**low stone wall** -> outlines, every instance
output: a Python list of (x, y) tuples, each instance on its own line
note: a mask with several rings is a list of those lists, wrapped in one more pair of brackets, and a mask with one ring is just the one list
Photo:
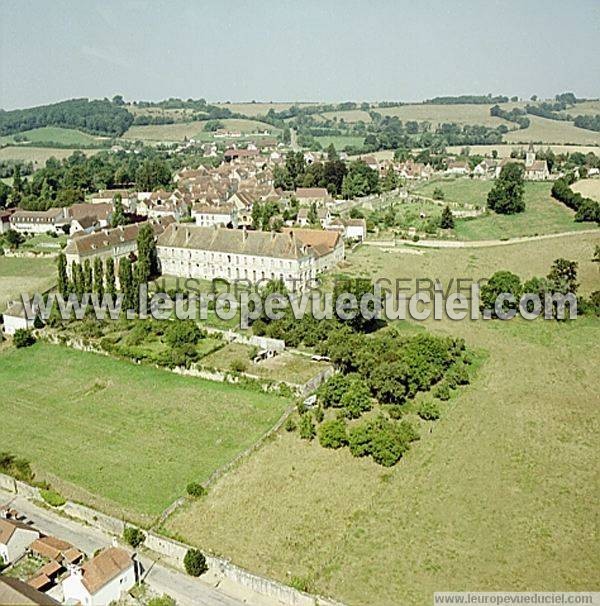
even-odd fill
[(307, 396), (318, 388), (321, 383), (322, 383), (334, 374), (335, 374), (335, 370), (333, 366), (329, 366), (313, 377), (302, 386), (300, 391), (302, 396)]
[[(302, 592), (273, 580), (258, 576), (243, 569), (222, 558), (206, 555), (207, 564), (210, 570), (258, 594), (270, 597), (290, 606), (344, 606), (339, 602)], [(183, 560), (190, 546), (175, 540), (149, 532), (145, 542), (147, 548), (163, 556), (183, 569)]]
[(13, 493), (16, 493), (16, 486), (14, 478), (4, 474), (0, 474), (0, 489)]
[(15, 484), (17, 493), (29, 499), (42, 500), (39, 488), (31, 486), (21, 481), (15, 480)]
[(81, 520), (93, 526), (111, 534), (122, 536), (126, 525), (123, 521), (90, 508), (83, 505), (67, 501), (61, 509), (64, 513), (70, 516)]

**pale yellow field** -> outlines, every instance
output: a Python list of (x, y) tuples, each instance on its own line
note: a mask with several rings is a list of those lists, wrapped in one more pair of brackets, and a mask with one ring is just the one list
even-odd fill
[[(440, 123), (479, 124), (491, 127), (496, 127), (502, 124), (513, 129), (515, 125), (500, 118), (491, 116), (490, 111), (491, 105), (459, 104), (453, 105), (416, 104), (390, 108), (378, 108), (374, 110), (384, 115), (398, 116), (403, 121), (428, 121), (435, 125)], [(501, 106), (507, 110), (519, 104), (513, 103), (508, 103)]]
[(535, 116), (528, 116), (532, 122), (527, 129), (519, 129), (506, 134), (504, 138), (507, 142), (514, 143), (521, 143), (538, 142), (564, 144), (568, 143), (584, 145), (600, 145), (600, 132), (596, 132), (575, 127), (571, 122), (552, 120)]
[(278, 112), (289, 108), (294, 105), (301, 107), (303, 107), (316, 104), (312, 102), (268, 102), (270, 103), (262, 102), (252, 103), (248, 102), (246, 103), (213, 103), (215, 105), (224, 107), (235, 113), (241, 113), (245, 115), (255, 117), (253, 116), (265, 115), (271, 109)]
[(565, 112), (573, 116), (582, 115), (595, 115), (600, 114), (600, 100), (593, 101), (588, 101), (576, 104), (575, 107), (569, 108)]
[(41, 168), (49, 158), (54, 157), (58, 159), (66, 158), (72, 155), (76, 151), (82, 151), (87, 157), (96, 153), (102, 150), (94, 149), (85, 149), (81, 150), (58, 148), (39, 148), (26, 145), (28, 146), (11, 146), (0, 148), (0, 160), (5, 160), (9, 159), (13, 160), (32, 161), (34, 164), (34, 168)]
[[(338, 121), (342, 119), (348, 123), (352, 123), (362, 121), (366, 123), (371, 122), (371, 118), (368, 112), (366, 111), (355, 109), (357, 110), (352, 110), (333, 112), (326, 112), (320, 115), (326, 118), (332, 119), (337, 117)], [(380, 110), (375, 109), (376, 112)]]
[(592, 199), (600, 202), (600, 179), (583, 179), (573, 184), (571, 187), (572, 190)]

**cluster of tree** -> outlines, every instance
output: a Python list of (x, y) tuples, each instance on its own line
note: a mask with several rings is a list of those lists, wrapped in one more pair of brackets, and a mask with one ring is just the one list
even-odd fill
[(516, 123), (520, 129), (524, 129), (530, 126), (530, 120), (526, 116), (527, 111), (516, 107), (510, 110), (503, 109), (497, 104), (490, 108), (490, 115), (493, 116), (499, 117), (508, 121)]
[(58, 103), (30, 108), (7, 111), (0, 110), (0, 135), (7, 135), (36, 128), (47, 126), (56, 126), (76, 129), (93, 134), (113, 136), (120, 136), (130, 127), (134, 119), (133, 115), (123, 107), (108, 100), (91, 100), (83, 98), (64, 101)]
[(192, 118), (195, 119), (214, 119), (237, 118), (247, 118), (245, 115), (233, 112), (227, 107), (212, 105), (207, 103), (205, 99), (191, 99), (183, 100), (179, 98), (171, 98), (157, 102), (143, 101), (134, 101), (133, 105), (142, 108), (148, 108), (153, 107), (165, 109), (185, 109), (194, 110), (202, 114)]
[(214, 132), (225, 127), (222, 121), (218, 120), (209, 120), (205, 122), (203, 130), (207, 132)]
[(423, 104), (449, 105), (460, 104), (477, 104), (481, 105), (492, 104), (505, 103), (509, 101), (508, 96), (498, 95), (493, 97), (491, 93), (487, 95), (470, 95), (448, 96), (440, 96), (424, 101)]
[[(280, 208), (277, 202), (272, 201), (263, 203), (257, 202), (253, 203), (252, 216), (253, 228), (257, 230), (272, 231), (280, 231), (283, 226), (283, 220), (293, 218), (293, 211), (284, 208), (284, 216), (279, 218)], [(297, 206), (295, 213), (297, 216)]]
[(150, 191), (158, 187), (170, 186), (172, 170), (179, 167), (176, 160), (163, 158), (160, 152), (150, 148), (145, 148), (137, 154), (127, 154), (123, 152), (115, 154), (103, 152), (87, 157), (81, 152), (76, 152), (62, 161), (50, 157), (44, 167), (35, 172), (31, 178), (25, 181), (21, 177), (20, 166), (16, 165), (13, 171), (13, 184), (9, 191), (0, 185), (0, 206), (17, 206), (29, 210), (47, 210), (48, 208), (69, 206), (78, 202), (83, 202), (86, 194), (100, 190), (117, 186), (126, 187), (134, 186), (143, 191)]
[(274, 167), (274, 186), (288, 190), (294, 190), (299, 187), (325, 187), (331, 195), (341, 195), (343, 182), (347, 172), (346, 164), (340, 160), (334, 146), (330, 145), (328, 149), (328, 156), (326, 162), (314, 162), (309, 165), (305, 160), (303, 152), (289, 152), (286, 157), (285, 167)]
[(543, 102), (536, 105), (531, 105), (529, 104), (525, 106), (525, 111), (529, 114), (536, 115), (547, 119), (563, 121), (568, 120), (572, 120), (572, 118), (569, 114), (559, 113), (564, 111), (568, 106), (565, 102), (560, 101), (555, 103), (547, 102)]
[(380, 193), (381, 189), (379, 175), (377, 171), (372, 169), (363, 162), (359, 160), (355, 160), (349, 164), (348, 170), (343, 179), (341, 192), (343, 197), (347, 199)]
[(572, 173), (564, 177), (559, 178), (554, 182), (551, 192), (552, 197), (561, 202), (576, 212), (575, 217), (575, 221), (580, 222), (595, 222), (600, 224), (600, 203), (590, 198), (586, 198), (579, 193), (572, 190), (570, 186), (576, 179)]
[[(504, 306), (505, 311), (517, 308), (519, 300), (524, 294), (534, 294), (539, 296), (543, 305), (546, 295), (559, 294), (565, 295), (570, 294), (577, 295), (578, 287), (578, 266), (577, 262), (558, 257), (553, 263), (546, 277), (533, 277), (523, 283), (520, 277), (512, 272), (504, 270), (494, 273), (481, 289), (480, 296), (480, 307), (482, 311), (486, 309), (490, 310), (495, 314), (495, 303), (499, 295), (503, 293), (513, 294), (514, 302), (505, 301)], [(578, 310), (591, 314), (600, 315), (600, 291), (594, 291), (588, 300), (578, 297)], [(600, 247), (596, 252), (597, 258), (600, 263)]]
[(518, 163), (508, 163), (502, 169), (492, 188), (488, 194), (487, 201), (488, 208), (499, 214), (513, 214), (525, 211), (524, 190), (524, 169), (522, 165)]
[(19, 174), (23, 176), (29, 175), (33, 173), (34, 171), (32, 162), (25, 162), (21, 160), (13, 160), (10, 159), (6, 160), (0, 160), (0, 178), (9, 178), (13, 176), (16, 168), (18, 166)]
[(600, 131), (600, 113), (595, 115), (579, 115), (574, 118), (574, 125), (577, 127), (586, 129), (594, 131)]
[(134, 126), (155, 125), (171, 124), (175, 123), (175, 119), (171, 116), (165, 115), (156, 115), (143, 114), (135, 116), (133, 123)]

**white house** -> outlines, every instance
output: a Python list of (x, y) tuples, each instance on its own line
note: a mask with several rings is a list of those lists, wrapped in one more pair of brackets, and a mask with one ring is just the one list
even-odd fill
[(112, 547), (102, 551), (92, 559), (81, 566), (69, 566), (70, 575), (62, 581), (62, 586), (65, 603), (79, 603), (83, 606), (105, 606), (110, 603), (118, 600), (123, 593), (128, 591), (136, 584), (136, 565), (131, 555), (125, 550), (116, 547)]
[[(326, 229), (330, 223), (332, 218), (330, 212), (327, 208), (321, 207), (316, 208), (317, 219), (322, 228)], [(305, 227), (310, 225), (309, 218), (310, 209), (305, 207), (299, 209), (297, 217), (297, 222), (301, 227)]]
[(359, 218), (354, 219), (350, 218), (346, 219), (342, 218), (334, 218), (331, 222), (326, 228), (326, 229), (339, 232), (343, 237), (349, 240), (353, 240), (362, 241), (366, 238), (367, 232), (366, 220)]
[(457, 175), (462, 176), (470, 174), (470, 169), (469, 165), (467, 161), (449, 161), (447, 167), (446, 174), (453, 175)]
[(229, 280), (243, 280), (253, 284), (275, 279), (282, 279), (289, 290), (303, 290), (312, 283), (318, 274), (332, 267), (344, 259), (343, 239), (337, 233), (318, 230), (286, 230), (282, 233), (226, 229), (218, 227), (204, 227), (186, 224), (172, 224), (157, 239), (157, 250), (162, 272), (173, 276), (211, 280), (218, 278)]
[(11, 229), (23, 233), (37, 234), (50, 232), (61, 233), (63, 225), (69, 225), (70, 221), (64, 208), (52, 208), (45, 211), (32, 211), (18, 210), (11, 215), (9, 220)]
[(8, 335), (14, 335), (15, 332), (20, 329), (32, 329), (34, 324), (34, 318), (28, 319), (25, 310), (21, 301), (15, 301), (2, 313), (4, 328), (4, 332)]
[(221, 204), (217, 205), (197, 204), (192, 207), (191, 215), (197, 225), (210, 227), (217, 225), (225, 227), (229, 226), (237, 228), (237, 210), (233, 204)]
[(16, 520), (0, 518), (0, 563), (4, 564), (8, 564), (17, 560), (24, 555), (29, 545), (41, 535), (36, 529)]

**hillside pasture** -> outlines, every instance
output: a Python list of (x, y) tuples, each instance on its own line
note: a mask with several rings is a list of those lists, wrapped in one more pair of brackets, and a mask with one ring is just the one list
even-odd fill
[(80, 149), (66, 148), (36, 147), (29, 145), (19, 145), (17, 146), (8, 146), (0, 148), (0, 160), (14, 160), (28, 162), (32, 162), (35, 169), (42, 168), (45, 164), (47, 160), (53, 157), (61, 160), (70, 156), (76, 151), (80, 151), (87, 156), (93, 155), (102, 150), (79, 148)]
[(315, 138), (324, 150), (326, 148), (331, 144), (335, 145), (336, 150), (342, 151), (349, 146), (360, 148), (364, 142), (364, 137), (356, 136), (320, 136)]
[[(421, 438), (395, 468), (383, 468), (366, 459), (353, 458), (346, 448), (334, 451), (300, 440), (297, 435), (281, 432), (216, 484), (207, 497), (180, 510), (167, 523), (167, 530), (210, 551), (222, 554), (248, 569), (337, 598), (350, 605), (426, 604), (435, 590), (498, 590), (585, 590), (595, 586), (600, 557), (595, 538), (594, 510), (598, 495), (596, 433), (600, 418), (600, 378), (591, 351), (600, 338), (600, 320), (581, 319), (567, 323), (544, 321), (482, 322), (430, 321), (428, 328), (438, 334), (461, 336), (486, 358), (470, 386), (441, 406), (442, 416), (436, 423), (421, 422)], [(578, 261), (583, 291), (597, 284), (598, 270), (591, 261), (595, 238), (583, 235), (550, 241), (515, 244), (498, 249), (429, 250), (420, 255), (405, 255), (364, 246), (349, 254), (349, 273), (392, 279), (486, 277), (498, 269), (514, 270), (524, 277), (547, 274), (553, 259), (560, 255)]]
[(23, 141), (16, 141), (14, 137), (21, 138), (25, 138), (26, 142), (62, 145), (80, 145), (84, 147), (89, 145), (96, 146), (103, 144), (109, 145), (110, 139), (105, 137), (99, 137), (74, 129), (49, 126), (20, 132), (14, 135), (0, 137), (0, 144), (7, 143), (13, 143), (23, 144)]
[(318, 115), (328, 119), (336, 119), (339, 121), (343, 119), (346, 123), (355, 123), (361, 121), (367, 123), (371, 123), (371, 118), (368, 112), (366, 111), (356, 109), (354, 110), (350, 110), (330, 112), (326, 112)]
[(591, 101), (585, 101), (577, 104), (573, 107), (569, 107), (564, 113), (570, 114), (571, 116), (584, 115), (600, 115), (600, 100), (593, 100)]
[(232, 103), (214, 103), (216, 106), (228, 109), (232, 112), (242, 114), (251, 117), (256, 117), (267, 114), (270, 109), (272, 109), (277, 112), (286, 110), (293, 106), (304, 107), (315, 105), (315, 103), (309, 102), (236, 102)]
[(528, 128), (515, 130), (504, 135), (504, 140), (509, 143), (516, 143), (527, 144), (532, 141), (537, 143), (560, 144), (595, 145), (600, 145), (600, 132), (593, 131), (575, 127), (572, 122), (548, 119), (531, 115), (529, 117), (531, 123)]
[(64, 495), (139, 522), (149, 522), (184, 492), (188, 482), (207, 480), (211, 473), (250, 446), (278, 420), (290, 402), (284, 398), (227, 384), (186, 377), (152, 367), (136, 365), (97, 354), (81, 352), (61, 346), (39, 343), (28, 349), (9, 349), (0, 354), (0, 383), (3, 387), (3, 396), (0, 400), (0, 441), (3, 449), (30, 460), (39, 478), (47, 478)]

